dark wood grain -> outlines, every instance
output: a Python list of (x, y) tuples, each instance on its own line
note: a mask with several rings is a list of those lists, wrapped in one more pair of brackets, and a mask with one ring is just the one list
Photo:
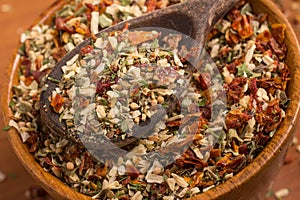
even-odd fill
[[(0, 0), (0, 6), (5, 3), (11, 4), (12, 8), (11, 12), (4, 13), (0, 11), (0, 22), (2, 29), (0, 33), (1, 38), (0, 53), (0, 78), (1, 82), (7, 80), (8, 78), (5, 72), (11, 60), (19, 39), (19, 34), (28, 27), (41, 11), (48, 7), (53, 1), (51, 0), (14, 0), (6, 1)], [(5, 181), (0, 183), (0, 199), (12, 199), (21, 200), (26, 199), (24, 194), (27, 189), (33, 185), (38, 184), (28, 173), (24, 168), (16, 157), (9, 144), (6, 133), (0, 130), (0, 170), (8, 176)], [(288, 164), (284, 165), (275, 179), (274, 178), (272, 189), (275, 191), (284, 188), (290, 189), (290, 194), (284, 199), (291, 200), (295, 200), (299, 199), (300, 193), (300, 154), (295, 150), (295, 146), (292, 146), (287, 156), (287, 160)], [(300, 140), (300, 124), (296, 128), (296, 137)], [(2, 128), (5, 125), (3, 121), (2, 113), (0, 110), (0, 124)], [(2, 95), (3, 89), (1, 86), (0, 89)], [(299, 39), (300, 37), (300, 33), (297, 33)], [(275, 199), (273, 197), (268, 199)]]

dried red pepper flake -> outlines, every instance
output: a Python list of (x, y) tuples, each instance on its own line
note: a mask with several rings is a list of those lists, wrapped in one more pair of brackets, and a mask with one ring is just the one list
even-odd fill
[(219, 56), (223, 57), (229, 55), (227, 54), (233, 50), (229, 47), (223, 47), (220, 52), (219, 55)]
[(257, 85), (257, 79), (255, 78), (251, 78), (249, 81), (249, 86), (250, 94), (252, 94), (252, 95), (257, 93), (258, 90)]
[(285, 37), (286, 25), (284, 24), (273, 24), (271, 25), (272, 35), (276, 41), (280, 44), (283, 44), (284, 42)]
[(230, 159), (232, 155), (233, 154), (229, 153), (227, 154), (221, 158), (221, 159), (217, 161), (216, 166), (220, 168), (224, 168), (225, 167), (230, 163)]
[(157, 0), (146, 0), (145, 5), (147, 8), (147, 12), (154, 12), (152, 11), (156, 10), (157, 4)]
[(257, 82), (257, 86), (261, 88), (263, 88), (268, 91), (267, 92), (272, 94), (273, 96), (277, 89), (282, 90), (286, 89), (285, 88), (286, 80), (280, 77), (276, 77), (274, 78), (266, 78), (258, 79)]
[(176, 160), (176, 164), (181, 168), (186, 169), (191, 167), (194, 166), (199, 169), (208, 166), (207, 162), (205, 162), (202, 160), (198, 158), (197, 158), (193, 151), (189, 149), (188, 149), (182, 154), (181, 158), (177, 159)]
[(272, 37), (272, 35), (270, 31), (268, 30), (266, 30), (261, 33), (257, 35), (256, 40), (258, 42), (263, 42), (267, 43)]
[(249, 22), (250, 20), (250, 16), (246, 15), (241, 15), (240, 12), (234, 12), (232, 16), (234, 17), (234, 20), (231, 26), (233, 30), (237, 31), (239, 36), (243, 39), (246, 39), (254, 34), (254, 32), (253, 28)]
[(108, 80), (106, 80), (102, 78), (98, 81), (96, 89), (96, 93), (99, 95), (103, 95), (103, 93), (113, 84)]
[(250, 152), (248, 152), (248, 148), (247, 144), (244, 143), (240, 145), (238, 150), (239, 154), (242, 154), (246, 155)]
[(120, 183), (124, 186), (129, 184), (127, 183), (130, 183), (131, 181), (131, 180), (130, 176), (126, 176), (128, 177)]
[(21, 64), (22, 72), (25, 77), (28, 77), (32, 75), (31, 72), (31, 67), (32, 63), (28, 58), (24, 58), (23, 60), (22, 58)]
[(54, 94), (56, 95), (52, 98), (51, 103), (50, 105), (52, 106), (54, 111), (58, 113), (59, 113), (62, 107), (63, 107), (64, 99), (60, 94)]
[(167, 122), (166, 126), (167, 124), (167, 127), (179, 127), (181, 123), (181, 120), (177, 120), (175, 121)]
[(33, 72), (33, 76), (34, 80), (38, 83), (40, 83), (42, 79), (43, 78), (45, 73), (40, 71), (41, 70), (36, 70), (38, 71)]
[(236, 74), (237, 70), (237, 67), (241, 65), (242, 63), (242, 58), (238, 59), (237, 59), (232, 62), (228, 64), (225, 64), (225, 66), (231, 74)]
[(87, 152), (85, 152), (82, 157), (81, 162), (79, 168), (79, 174), (82, 175), (84, 169), (85, 170), (91, 168), (94, 166), (94, 163), (92, 159), (90, 154)]
[(247, 78), (243, 77), (239, 77), (234, 79), (233, 80), (229, 85), (225, 85), (225, 89), (227, 89), (227, 99), (229, 104), (233, 104), (239, 102), (239, 101), (244, 95), (244, 86), (247, 82)]
[(205, 90), (212, 85), (211, 77), (209, 73), (201, 73), (197, 79), (196, 80), (199, 84), (201, 90)]
[(236, 34), (231, 32), (230, 30), (227, 30), (225, 34), (225, 38), (226, 40), (230, 45), (234, 45), (239, 43), (239, 38)]
[(34, 76), (30, 76), (26, 77), (24, 82), (26, 86), (30, 86), (33, 81), (35, 80)]
[(236, 7), (230, 11), (227, 15), (227, 18), (231, 21), (236, 21), (241, 17), (241, 13), (239, 9)]
[(236, 109), (231, 111), (226, 115), (225, 122), (227, 129), (236, 129), (240, 128), (245, 125), (246, 122), (252, 118), (252, 116), (241, 109)]
[(201, 184), (203, 176), (203, 172), (196, 172), (193, 176), (191, 181), (190, 184), (190, 185), (192, 188), (197, 186)]
[(246, 157), (244, 155), (232, 156), (232, 154), (230, 153), (228, 154), (227, 154), (216, 163), (217, 168), (218, 167), (227, 170), (225, 169), (237, 170), (237, 169), (240, 165), (244, 163), (245, 165)]
[(219, 32), (217, 28), (213, 28), (208, 35), (207, 40), (208, 41), (209, 41), (213, 38), (216, 37), (216, 36)]
[(243, 155), (239, 155), (237, 156), (232, 158), (230, 163), (229, 163), (228, 167), (236, 171), (242, 166), (239, 165), (245, 165), (246, 157)]
[(287, 50), (287, 46), (286, 48), (285, 44), (280, 45), (274, 38), (270, 38), (269, 41), (269, 43), (273, 51), (278, 57), (281, 60), (283, 60), (285, 57)]
[(58, 61), (62, 58), (63, 58), (63, 56), (67, 53), (64, 47), (58, 47), (53, 49), (52, 48), (51, 53), (52, 55), (55, 60)]
[(265, 146), (268, 141), (270, 137), (269, 136), (264, 134), (261, 132), (260, 132), (256, 134), (255, 137), (255, 141), (256, 141), (258, 145)]
[(106, 6), (105, 1), (103, 1), (99, 3), (99, 14), (101, 14), (105, 13), (107, 5)]
[(114, 2), (111, 0), (104, 0), (105, 4), (108, 6), (112, 5)]
[(241, 21), (242, 21), (242, 15), (241, 17), (240, 12), (237, 12), (235, 16), (234, 16), (235, 18), (231, 25), (232, 29), (238, 32), (239, 32), (243, 29)]
[[(256, 114), (255, 118), (258, 124), (259, 123), (260, 125), (262, 130), (267, 133), (274, 130), (278, 127), (282, 120), (281, 109), (280, 110), (279, 100), (272, 100), (268, 105), (266, 109)], [(261, 108), (260, 109), (261, 111)]]
[(211, 148), (210, 153), (211, 158), (216, 158), (221, 157), (221, 152), (222, 154), (221, 149), (212, 149)]
[(131, 177), (133, 179), (139, 178), (138, 177), (140, 173), (138, 169), (133, 165), (131, 164), (127, 164), (126, 167), (126, 172), (130, 178)]
[(59, 17), (56, 17), (55, 21), (56, 29), (59, 30), (66, 30), (65, 20), (66, 21), (63, 17), (57, 16)]
[(107, 175), (108, 171), (108, 165), (106, 162), (103, 166), (99, 167), (97, 167), (95, 174), (101, 177), (105, 177)]
[(94, 47), (90, 45), (88, 45), (86, 46), (82, 48), (81, 47), (80, 54), (80, 55), (85, 56), (85, 55), (90, 53), (93, 54)]
[(92, 11), (96, 11), (97, 6), (90, 3), (85, 3), (85, 5), (88, 9)]
[(256, 19), (261, 23), (259, 24), (261, 24), (267, 20), (268, 16), (266, 13), (259, 13)]
[(280, 68), (278, 74), (279, 72), (280, 78), (281, 76), (283, 80), (288, 80), (289, 79), (290, 71), (289, 67), (284, 63), (283, 62), (283, 67)]
[(268, 42), (257, 41), (256, 44), (256, 49), (261, 52), (263, 53), (269, 49), (268, 44)]
[(253, 28), (249, 22), (250, 20), (249, 21), (250, 16), (244, 15), (242, 17), (242, 28), (239, 32), (238, 30), (239, 34), (239, 36), (243, 39), (244, 39), (248, 38), (254, 34), (254, 32)]

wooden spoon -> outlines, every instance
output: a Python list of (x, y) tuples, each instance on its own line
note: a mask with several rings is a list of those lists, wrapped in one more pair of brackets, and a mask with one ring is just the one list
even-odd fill
[[(161, 27), (177, 31), (189, 36), (196, 40), (198, 44), (203, 45), (209, 32), (216, 22), (224, 16), (239, 0), (213, 0), (209, 1), (205, 0), (187, 0), (185, 2), (170, 6), (164, 9), (158, 10), (148, 14), (127, 21), (121, 22), (115, 25), (101, 31), (95, 36), (99, 36), (102, 32), (110, 32), (123, 29), (126, 24), (128, 23), (130, 29), (145, 27)], [(50, 132), (77, 142), (81, 142), (76, 138), (69, 135), (65, 124), (59, 120), (59, 114), (55, 112), (50, 105), (49, 98), (57, 85), (48, 79), (44, 82), (47, 88), (42, 91), (40, 98), (41, 110), (40, 108), (41, 116), (41, 123), (50, 130)], [(92, 39), (90, 38), (80, 44), (74, 49), (68, 53), (57, 63), (48, 77), (55, 78), (53, 79), (61, 80), (63, 74), (61, 68), (69, 60), (79, 53), (82, 47), (89, 45)], [(147, 135), (150, 130), (154, 127), (156, 123), (150, 123), (152, 127), (147, 126), (148, 132), (144, 128), (140, 126), (133, 130), (133, 136), (129, 137), (124, 140), (110, 140), (108, 141), (113, 142), (116, 147), (124, 147), (137, 141), (142, 135), (140, 133)], [(100, 145), (95, 144), (96, 148), (107, 149), (111, 148), (111, 143), (105, 142)], [(158, 112), (156, 116), (152, 117), (154, 121), (162, 119), (162, 112)]]

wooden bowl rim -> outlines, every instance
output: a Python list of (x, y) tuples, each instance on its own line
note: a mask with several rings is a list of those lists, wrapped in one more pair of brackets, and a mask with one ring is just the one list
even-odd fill
[[(295, 81), (292, 90), (297, 92), (292, 93), (290, 96), (293, 100), (287, 110), (286, 117), (280, 127), (264, 149), (254, 160), (254, 161), (227, 181), (204, 193), (197, 195), (190, 199), (213, 199), (223, 197), (231, 191), (238, 187), (241, 187), (245, 182), (249, 182), (252, 177), (256, 176), (262, 167), (267, 167), (267, 163), (280, 151), (293, 136), (296, 123), (300, 116), (299, 107), (300, 109), (300, 97), (299, 99), (300, 84), (297, 85)], [(41, 182), (43, 187), (51, 194), (55, 196), (59, 196), (62, 199), (91, 199), (91, 197), (78, 192), (72, 189), (56, 177), (47, 172), (38, 164), (30, 153), (28, 147), (22, 142), (18, 132), (12, 128), (8, 133), (8, 137), (12, 147), (20, 161), (25, 167), (35, 178)], [(6, 124), (8, 124), (8, 116), (12, 115), (9, 105), (10, 99), (12, 94), (11, 89), (16, 79), (15, 75), (18, 70), (20, 56), (18, 55), (16, 50), (13, 56), (12, 62), (10, 64), (7, 73), (9, 80), (5, 81), (3, 86), (4, 90), (4, 94), (1, 98), (1, 104), (3, 108), (3, 114)], [(270, 0), (257, 0), (260, 4), (273, 12), (278, 18), (283, 21), (279, 22), (287, 25), (287, 40), (295, 41), (297, 42), (290, 43), (289, 49), (295, 50), (295, 58), (300, 58), (300, 50), (297, 38), (289, 22), (276, 5)], [(36, 24), (44, 22), (52, 16), (56, 10), (66, 3), (64, 0), (57, 0), (36, 19), (32, 26)], [(294, 70), (292, 76), (296, 81), (296, 79), (300, 80), (300, 59), (295, 59)], [(249, 1), (253, 2), (254, 0)]]

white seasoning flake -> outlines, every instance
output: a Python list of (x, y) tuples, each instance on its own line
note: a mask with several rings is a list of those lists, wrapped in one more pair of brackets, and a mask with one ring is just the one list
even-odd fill
[(114, 37), (108, 37), (108, 41), (109, 41), (112, 48), (114, 49), (118, 46), (118, 42), (116, 38)]
[(148, 173), (146, 177), (145, 177), (147, 182), (150, 183), (155, 183), (162, 184), (160, 183), (164, 182), (164, 180), (163, 176), (158, 175), (150, 173), (149, 174)]
[(101, 119), (106, 117), (106, 114), (104, 106), (100, 105), (99, 104), (96, 108), (96, 110), (98, 118), (100, 118)]
[(175, 190), (175, 186), (176, 182), (174, 178), (168, 178), (166, 181), (171, 191), (174, 191)]
[(183, 65), (178, 56), (176, 52), (174, 52), (174, 60), (175, 64), (181, 67), (183, 67)]
[(132, 118), (134, 118), (139, 117), (142, 113), (138, 110), (136, 110), (132, 112)]
[(184, 188), (188, 187), (189, 184), (185, 181), (183, 177), (181, 177), (174, 173), (171, 174), (172, 176), (175, 180), (178, 185)]
[(93, 11), (91, 14), (91, 23), (90, 27), (92, 35), (93, 34), (95, 34), (99, 32), (98, 28), (99, 20), (99, 12), (97, 11)]
[(183, 198), (187, 192), (188, 190), (188, 188), (185, 188), (177, 195), (181, 198)]
[(174, 200), (174, 196), (165, 196), (164, 195), (163, 200)]
[(143, 194), (142, 196), (141, 191), (139, 191), (135, 193), (134, 196), (131, 197), (130, 200), (142, 200), (143, 198)]
[(19, 133), (22, 139), (22, 142), (25, 143), (30, 137), (29, 133), (25, 131), (22, 131), (18, 125), (14, 120), (10, 120), (9, 122), (9, 126), (12, 127), (14, 127)]
[(108, 17), (104, 14), (101, 14), (99, 17), (99, 23), (102, 28), (108, 27), (112, 25), (113, 21), (113, 20)]
[(211, 58), (213, 58), (217, 57), (219, 53), (220, 45), (217, 44), (213, 46), (210, 54)]
[(215, 185), (212, 185), (203, 189), (203, 192), (206, 192), (215, 187)]
[(266, 55), (264, 55), (262, 59), (262, 60), (266, 65), (270, 65), (274, 63), (274, 61), (270, 56)]
[(249, 64), (253, 57), (254, 52), (256, 48), (256, 47), (255, 43), (253, 43), (247, 52), (245, 58), (245, 64)]
[(288, 196), (289, 194), (289, 189), (288, 188), (285, 188), (278, 190), (275, 192), (275, 196), (277, 199), (281, 199)]
[(269, 101), (269, 99), (268, 94), (266, 90), (262, 88), (259, 88), (256, 94), (259, 98), (258, 100), (263, 101), (261, 100)]
[(78, 59), (79, 58), (79, 54), (76, 54), (76, 55), (72, 57), (69, 61), (66, 62), (66, 65), (69, 66), (73, 65)]
[(222, 25), (222, 29), (220, 30), (222, 33), (226, 33), (225, 32), (229, 27), (230, 29), (231, 23), (230, 22), (224, 19), (223, 19), (221, 23)]
[(269, 31), (268, 25), (266, 24), (262, 24), (260, 28), (258, 28), (260, 29), (256, 31), (259, 33), (261, 33), (265, 31)]
[(118, 167), (118, 174), (121, 175), (125, 175), (126, 171), (126, 169), (124, 165), (122, 165)]
[(193, 187), (195, 188), (190, 189), (190, 191), (193, 195), (197, 194), (201, 192), (199, 188), (197, 187)]
[(244, 108), (247, 109), (248, 106), (250, 101), (250, 97), (251, 96), (247, 95), (245, 96), (239, 100), (240, 105)]
[(64, 47), (67, 52), (68, 52), (75, 48), (74, 43), (73, 45), (70, 41), (69, 43), (67, 43)]
[(133, 102), (130, 104), (130, 108), (133, 110), (135, 110), (139, 108), (139, 105), (137, 103)]

